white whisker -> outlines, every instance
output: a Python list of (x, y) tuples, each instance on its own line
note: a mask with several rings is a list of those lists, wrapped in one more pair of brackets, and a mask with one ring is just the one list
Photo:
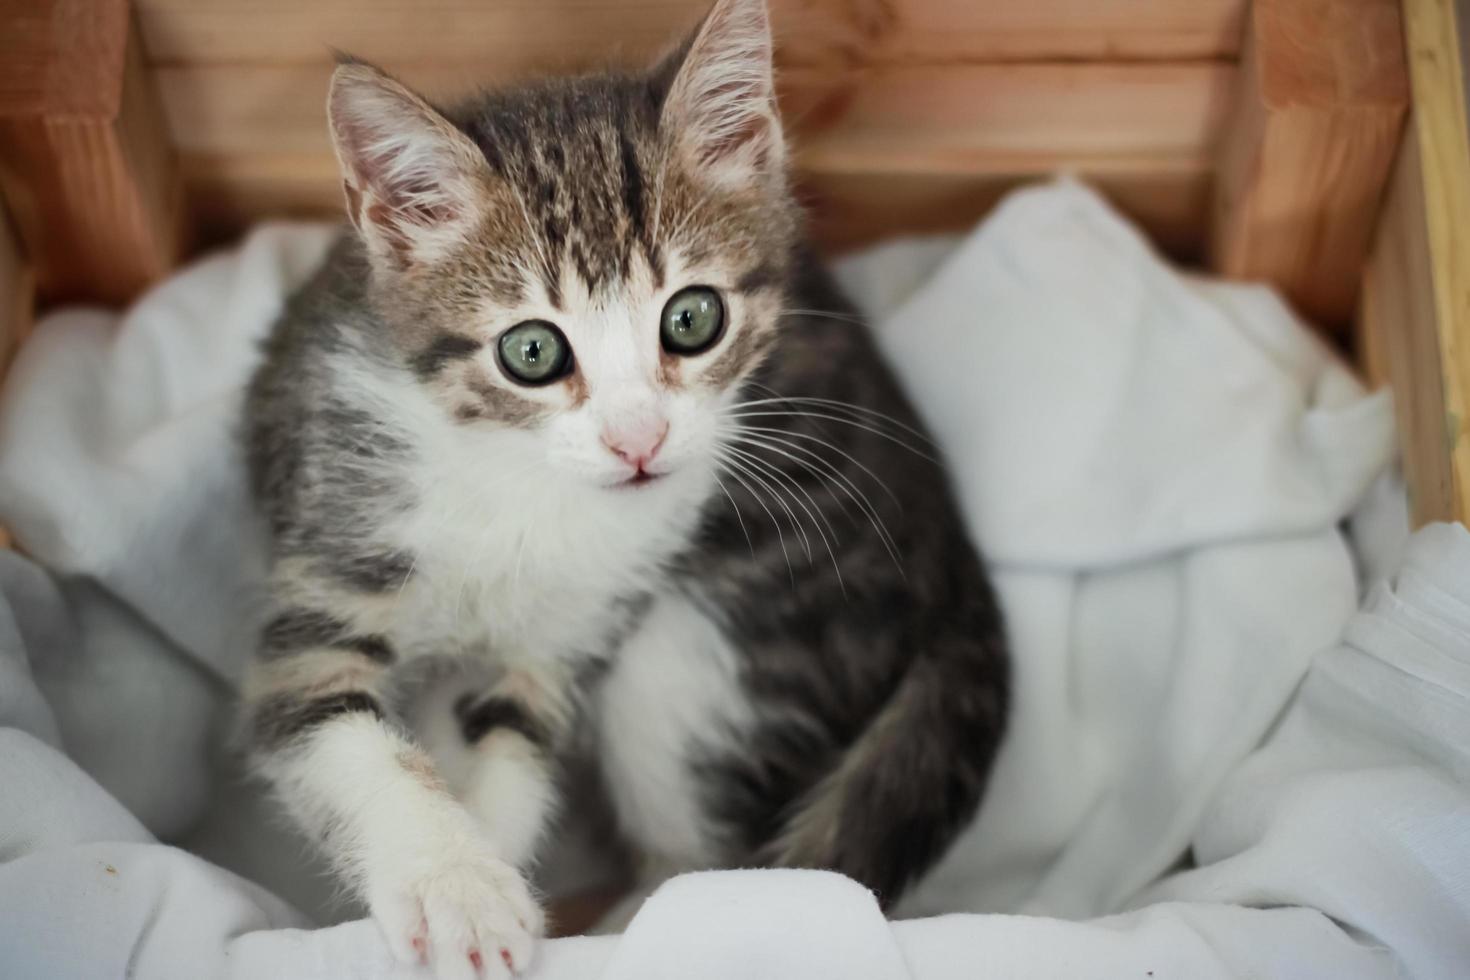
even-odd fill
[(818, 310), (808, 309), (784, 308), (779, 311), (780, 316), (808, 316), (829, 319), (836, 321), (851, 323), (860, 326), (867, 326), (868, 321), (863, 317), (856, 315), (839, 313), (835, 311)]
[(770, 492), (772, 500), (785, 512), (794, 531), (800, 536), (809, 565), (813, 560), (813, 555), (809, 539), (802, 524), (798, 520), (778, 488), (771, 483), (765, 476), (750, 463), (750, 454), (731, 446), (725, 446), (726, 451), (738, 454), (739, 459), (726, 459), (732, 466), (743, 467), (744, 472)]
[(725, 456), (724, 451), (717, 451), (717, 460), (722, 467), (726, 467), (726, 472), (739, 482), (743, 487), (768, 515), (778, 536), (778, 541), (787, 565), (793, 588), (795, 587), (794, 569), (791, 564), (789, 554), (784, 541), (784, 534), (774, 514), (761, 498), (740, 473), (731, 468), (732, 460)]
[[(767, 461), (761, 460), (753, 454), (732, 446), (728, 448), (746, 457), (753, 465), (761, 466), (774, 480), (784, 480), (791, 498), (807, 515), (811, 520), (829, 554), (842, 594), (846, 597), (845, 583), (832, 544), (837, 535), (836, 530), (808, 491), (795, 479)], [(792, 488), (801, 493), (809, 503), (810, 508), (791, 492)], [(832, 533), (832, 538), (828, 537), (827, 532), (823, 528), (823, 522)]]
[(794, 447), (828, 468), (834, 480), (804, 461), (773, 445), (767, 444), (756, 438), (747, 436), (743, 437), (737, 436), (736, 440), (785, 455), (802, 465), (820, 479), (833, 484), (844, 492), (873, 527), (885, 549), (903, 576), (902, 560), (898, 555), (896, 543), (881, 517), (865, 493), (831, 463), (805, 447)]
[(798, 418), (826, 420), (846, 424), (873, 434), (887, 440), (936, 465), (940, 462), (934, 457), (916, 448), (893, 434), (850, 418), (817, 412), (795, 411), (775, 411), (762, 409), (757, 411), (733, 411), (727, 410), (724, 414), (731, 418), (739, 419), (752, 418)]
[(817, 436), (790, 430), (770, 427), (742, 425), (738, 429), (743, 432), (758, 433), (803, 451), (812, 452), (806, 447), (797, 445), (788, 441), (787, 437), (814, 442), (835, 452), (859, 468), (880, 487), (901, 510), (903, 505), (889, 485), (868, 467), (853, 456), (834, 444)]
[(779, 404), (804, 405), (817, 405), (824, 409), (848, 411), (864, 417), (867, 421), (885, 422), (894, 426), (932, 446), (935, 444), (928, 434), (887, 414), (865, 406), (841, 400), (806, 396), (784, 396), (768, 386), (752, 381), (746, 381), (748, 385), (768, 393), (773, 397), (746, 401), (736, 404), (733, 408)]
[(753, 542), (745, 525), (738, 505), (721, 480), (716, 476), (716, 483), (731, 505), (743, 534), (746, 538), (752, 559), (755, 560), (755, 552)]

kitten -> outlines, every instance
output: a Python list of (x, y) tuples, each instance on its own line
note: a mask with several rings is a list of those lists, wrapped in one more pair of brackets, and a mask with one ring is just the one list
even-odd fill
[[(763, 0), (720, 0), (688, 43), (646, 75), (611, 74), (550, 81), (482, 97), (442, 113), (374, 68), (347, 60), (334, 75), (328, 109), (352, 224), (314, 279), (288, 302), (248, 396), (248, 443), (254, 492), (272, 531), (271, 614), (245, 695), (252, 757), (288, 809), (364, 899), (399, 957), (432, 962), (439, 977), (507, 974), (525, 968), (543, 917), (522, 875), (557, 808), (560, 762), (577, 744), (593, 745), (624, 836), (670, 868), (764, 864), (837, 868), (891, 900), (933, 863), (977, 808), (1007, 715), (1008, 663), (997, 604), (931, 447), (890, 373), (804, 243), (774, 99), (769, 28)], [(484, 657), (495, 669), (489, 686), (454, 704), (456, 743), (431, 747), (402, 724), (400, 666), (427, 655)]]

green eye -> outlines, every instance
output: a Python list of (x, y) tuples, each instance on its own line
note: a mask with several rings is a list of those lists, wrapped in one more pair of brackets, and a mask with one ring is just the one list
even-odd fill
[(663, 347), (669, 352), (682, 355), (693, 355), (709, 348), (719, 339), (724, 325), (724, 308), (719, 295), (714, 289), (702, 286), (684, 288), (672, 297), (665, 306), (662, 314), (661, 339)]
[(499, 360), (504, 370), (513, 379), (525, 385), (536, 385), (548, 383), (564, 375), (571, 367), (571, 350), (564, 336), (557, 327), (545, 321), (533, 320), (516, 325), (502, 334), (498, 342)]

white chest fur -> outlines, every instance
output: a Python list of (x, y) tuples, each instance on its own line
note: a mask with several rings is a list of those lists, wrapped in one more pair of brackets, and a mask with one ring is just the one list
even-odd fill
[(415, 558), (414, 570), (400, 600), (397, 632), (408, 653), (461, 651), (486, 645), (502, 659), (596, 653), (619, 616), (616, 602), (655, 586), (668, 559), (688, 543), (713, 480), (693, 467), (642, 487), (611, 489), (587, 485), (506, 447), (535, 438), (531, 433), (478, 432), (468, 430), (421, 442), (423, 457), (413, 474), (414, 501), (388, 525), (393, 539)]
[(385, 628), (403, 655), (489, 652), (504, 662), (583, 655), (604, 650), (610, 627), (621, 619), (616, 600), (656, 588), (667, 560), (686, 546), (716, 488), (714, 464), (698, 459), (647, 485), (619, 488), (600, 486), (555, 464), (542, 430), (459, 422), (421, 385), (356, 358), (334, 364), (338, 389), (376, 418), (391, 420), (393, 434), (407, 449), (409, 458), (395, 461), (394, 485), (404, 490), (374, 503), (385, 544), (412, 556), (413, 567), (402, 589), (378, 608)]

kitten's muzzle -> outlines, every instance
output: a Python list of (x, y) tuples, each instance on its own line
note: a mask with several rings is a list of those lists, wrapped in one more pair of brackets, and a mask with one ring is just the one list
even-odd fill
[(643, 418), (624, 425), (605, 425), (601, 433), (601, 441), (612, 453), (633, 469), (628, 480), (633, 481), (642, 478), (651, 479), (659, 475), (648, 471), (650, 466), (665, 441), (669, 427), (666, 418)]

